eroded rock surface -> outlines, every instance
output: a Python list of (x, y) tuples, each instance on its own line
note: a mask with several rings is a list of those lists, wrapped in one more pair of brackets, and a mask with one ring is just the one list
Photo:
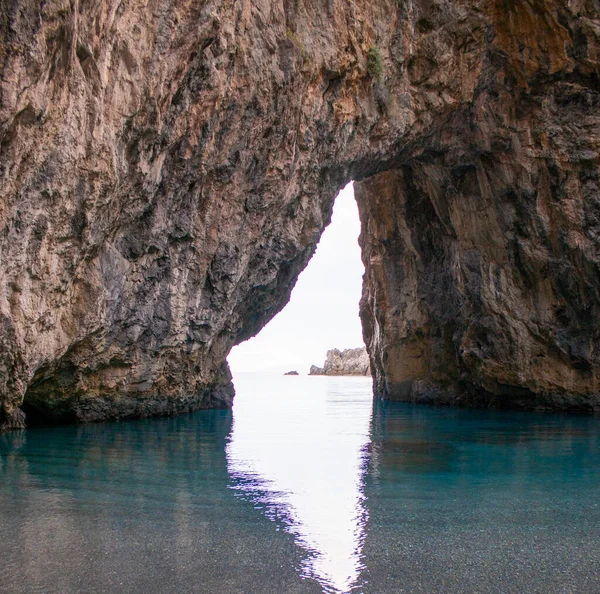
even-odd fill
[(600, 133), (598, 62), (599, 5), (588, 3), (496, 3), (494, 32), (488, 31), (472, 100), (456, 109), (416, 144), (407, 144), (396, 166), (356, 185), (363, 226), (361, 242), (367, 273), (361, 306), (364, 331), (375, 373), (376, 392), (392, 398), (498, 407), (591, 411), (599, 409), (600, 199), (598, 176)]
[(600, 201), (598, 197), (600, 20), (596, 0), (355, 0), (241, 0), (234, 2), (171, 0), (85, 2), (9, 0), (0, 8), (0, 426), (23, 426), (22, 410), (59, 419), (91, 420), (178, 412), (208, 406), (230, 406), (233, 391), (225, 358), (232, 346), (256, 333), (285, 303), (330, 217), (333, 198), (349, 179), (363, 180), (357, 191), (363, 226), (363, 253), (367, 274), (361, 315), (379, 395), (447, 399), (464, 403), (591, 409), (599, 404), (599, 266)]
[(327, 350), (324, 366), (321, 368), (314, 365), (310, 367), (309, 375), (348, 376), (363, 376), (370, 375), (370, 368), (369, 357), (365, 347), (341, 350), (335, 349)]

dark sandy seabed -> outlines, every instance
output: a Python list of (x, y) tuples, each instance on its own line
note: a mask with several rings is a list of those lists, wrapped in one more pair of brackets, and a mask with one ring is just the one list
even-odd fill
[(373, 593), (600, 593), (600, 424), (596, 418), (444, 409), (372, 401), (369, 379), (239, 374), (235, 379), (237, 395), (234, 411), (205, 411), (177, 418), (77, 426), (38, 428), (0, 436), (0, 593), (278, 593), (358, 592)]

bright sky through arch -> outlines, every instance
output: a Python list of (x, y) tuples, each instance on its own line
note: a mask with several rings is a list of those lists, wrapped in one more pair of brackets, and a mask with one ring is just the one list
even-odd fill
[(363, 345), (362, 333), (358, 311), (364, 268), (361, 260), (358, 239), (360, 224), (352, 184), (348, 184), (340, 193), (335, 202), (331, 224), (324, 232), (315, 254), (301, 275), (292, 293), (290, 302), (257, 336), (234, 348), (228, 358), (232, 372), (272, 371), (283, 372), (296, 369), (301, 374), (307, 373), (311, 364), (322, 365), (327, 350), (333, 348), (345, 349)]

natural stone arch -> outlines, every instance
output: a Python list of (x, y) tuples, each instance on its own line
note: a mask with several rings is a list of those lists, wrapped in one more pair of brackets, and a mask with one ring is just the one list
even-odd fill
[(0, 23), (2, 82), (0, 236), (0, 400), (5, 424), (20, 425), (18, 408), (27, 390), (30, 403), (58, 403), (80, 420), (175, 412), (230, 403), (233, 394), (225, 358), (233, 345), (254, 334), (285, 304), (298, 274), (307, 263), (330, 216), (333, 199), (345, 182), (357, 179), (367, 277), (361, 315), (380, 395), (493, 404), (593, 408), (598, 403), (598, 183), (598, 8), (593, 0), (513, 2), (497, 0), (329, 0), (209, 2), (175, 1), (81, 3), (75, 15), (58, 0), (40, 5), (30, 0), (12, 0)]

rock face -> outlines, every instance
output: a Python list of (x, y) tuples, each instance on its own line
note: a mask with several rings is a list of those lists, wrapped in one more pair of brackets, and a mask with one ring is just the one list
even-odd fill
[[(599, 162), (600, 133), (598, 60), (600, 56), (598, 5), (554, 2), (498, 2), (479, 6), (493, 7), (493, 25), (478, 42), (483, 51), (470, 76), (456, 75), (465, 90), (466, 79), (474, 82), (472, 99), (452, 110), (419, 141), (406, 143), (395, 166), (356, 185), (363, 227), (361, 241), (367, 271), (361, 307), (364, 332), (375, 373), (376, 392), (391, 398), (485, 406), (590, 411), (599, 408), (600, 223)], [(430, 42), (436, 57), (420, 62), (418, 79), (430, 89), (444, 93), (438, 43)], [(442, 34), (436, 21), (435, 31), (420, 41)]]
[(8, 0), (0, 12), (0, 427), (23, 426), (24, 414), (83, 421), (179, 412), (209, 406), (230, 406), (233, 393), (226, 357), (232, 346), (257, 333), (286, 303), (298, 275), (312, 255), (340, 187), (354, 178), (363, 226), (362, 249), (367, 271), (360, 314), (379, 396), (488, 405), (592, 410), (599, 405), (600, 274), (599, 123), (600, 24), (596, 0), (286, 0), (192, 1), (170, 0), (85, 2)]
[(365, 348), (361, 348), (341, 350), (335, 349), (327, 351), (324, 367), (320, 368), (314, 365), (310, 367), (309, 375), (348, 376), (365, 376), (370, 375), (370, 368), (369, 357)]

